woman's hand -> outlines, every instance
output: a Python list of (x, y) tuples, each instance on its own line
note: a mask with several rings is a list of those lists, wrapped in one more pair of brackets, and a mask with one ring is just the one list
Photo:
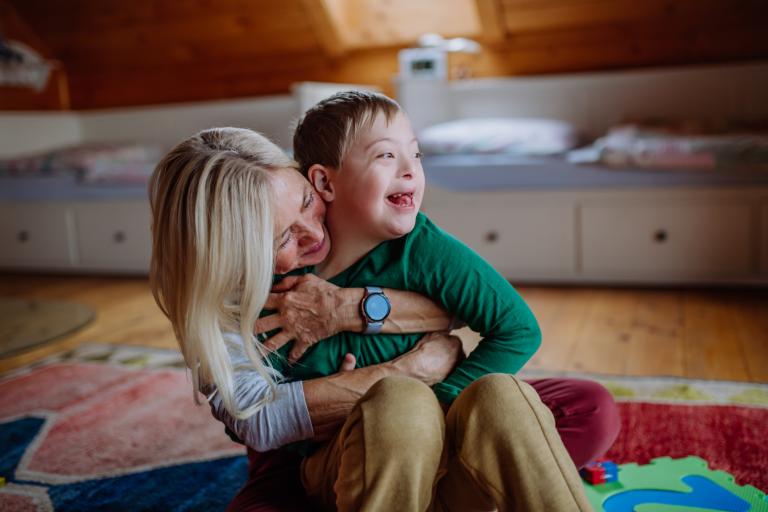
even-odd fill
[(274, 287), (265, 305), (265, 309), (276, 309), (276, 313), (259, 319), (255, 322), (254, 332), (258, 334), (280, 328), (282, 330), (264, 342), (265, 347), (274, 351), (294, 339), (294, 344), (288, 356), (289, 363), (296, 362), (312, 345), (345, 329), (354, 322), (360, 323), (359, 319), (350, 317), (345, 312), (355, 312), (355, 307), (349, 307), (350, 303), (358, 305), (362, 297), (360, 290), (340, 288), (312, 274), (308, 274), (301, 276), (288, 276)]
[(361, 397), (379, 380), (388, 376), (401, 375), (418, 379), (427, 384), (432, 385), (445, 379), (463, 358), (462, 344), (458, 337), (438, 332), (425, 335), (412, 350), (391, 361), (366, 367), (355, 369), (356, 360), (353, 354), (346, 354), (344, 360), (340, 362), (338, 373), (325, 377), (303, 381), (304, 391), (308, 409), (317, 441), (329, 439), (338, 429)]
[(461, 340), (457, 337), (444, 332), (434, 332), (425, 335), (411, 351), (398, 357), (391, 362), (398, 370), (407, 375), (418, 379), (431, 386), (445, 379), (464, 358)]

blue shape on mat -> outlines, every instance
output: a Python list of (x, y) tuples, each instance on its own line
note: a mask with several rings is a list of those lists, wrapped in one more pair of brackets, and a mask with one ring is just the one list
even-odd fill
[(56, 512), (123, 511), (223, 511), (246, 480), (248, 463), (246, 456), (236, 456), (211, 461), (178, 465), (112, 478), (107, 478), (48, 487), (48, 492)]
[(727, 490), (714, 483), (707, 478), (695, 475), (691, 475), (681, 478), (682, 482), (692, 488), (691, 492), (685, 492), (654, 490), (632, 490), (613, 495), (604, 502), (603, 507), (606, 512), (633, 512), (636, 506), (644, 504), (657, 504), (696, 507), (708, 510), (728, 512), (747, 512), (750, 508), (750, 504)]
[(46, 419), (35, 417), (26, 417), (9, 422), (0, 423), (0, 475), (11, 481), (14, 473), (23, 455), (44, 424)]

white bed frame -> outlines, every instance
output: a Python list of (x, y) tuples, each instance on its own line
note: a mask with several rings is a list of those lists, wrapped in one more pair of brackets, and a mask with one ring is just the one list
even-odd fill
[[(429, 185), (423, 208), (439, 225), (466, 242), (514, 282), (650, 285), (671, 284), (768, 285), (768, 187), (667, 187), (453, 192)], [(442, 121), (478, 117), (551, 117), (571, 122), (581, 131), (594, 137), (603, 133), (611, 126), (629, 118), (661, 117), (676, 120), (768, 120), (768, 62), (736, 65), (592, 73), (448, 82), (432, 81), (399, 81), (398, 97), (417, 130)]]
[[(591, 283), (646, 285), (655, 284), (768, 284), (768, 187), (691, 188), (579, 189), (535, 191), (453, 192), (429, 186), (423, 207), (436, 222), (469, 244), (514, 282)], [(399, 81), (398, 96), (417, 129), (445, 120), (473, 117), (552, 117), (570, 121), (584, 132), (595, 136), (626, 117), (658, 116), (675, 119), (768, 119), (768, 63), (753, 63), (739, 65), (561, 75), (451, 82)], [(291, 121), (316, 101), (350, 84), (301, 84), (290, 95), (172, 106), (75, 113), (0, 113), (0, 157), (18, 155), (70, 144), (97, 141), (146, 140), (173, 143), (203, 128), (218, 125), (246, 126), (262, 131), (284, 147), (290, 147)], [(148, 204), (145, 199), (117, 201), (0, 201), (0, 268), (74, 272), (147, 273), (150, 248)]]

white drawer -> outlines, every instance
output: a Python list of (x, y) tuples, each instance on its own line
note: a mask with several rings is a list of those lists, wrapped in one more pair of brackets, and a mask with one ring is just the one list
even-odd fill
[(38, 203), (17, 204), (13, 203), (0, 204), (0, 265), (8, 267), (23, 267), (32, 266), (53, 267), (68, 266), (73, 263), (73, 256), (69, 241), (72, 224), (71, 213), (65, 205)]
[(77, 232), (77, 240), (80, 257), (80, 265), (85, 268), (148, 271), (151, 252), (150, 217), (149, 206), (146, 201), (136, 201), (105, 204), (76, 204), (75, 209)]
[(678, 202), (648, 202), (596, 204), (589, 203), (582, 206), (582, 267), (585, 276), (636, 277), (661, 278), (675, 280), (738, 277), (749, 277), (753, 244), (750, 206), (745, 204), (691, 202), (682, 204)]
[(490, 198), (486, 196), (472, 203), (462, 202), (448, 206), (440, 205), (431, 206), (426, 212), (435, 223), (471, 247), (507, 278), (527, 278), (572, 276), (575, 271), (574, 210), (570, 204), (517, 204), (502, 197)]
[(760, 257), (760, 270), (762, 274), (768, 274), (768, 203), (763, 203), (760, 207), (760, 240), (761, 244)]

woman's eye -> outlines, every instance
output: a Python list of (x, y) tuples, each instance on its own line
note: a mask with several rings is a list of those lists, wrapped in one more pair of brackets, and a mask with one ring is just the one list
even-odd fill
[(415, 158), (417, 159), (421, 159), (422, 157), (422, 153), (420, 152), (416, 152), (414, 155)]
[(314, 193), (312, 192), (310, 192), (304, 206), (305, 209), (312, 205), (312, 204), (314, 201)]
[(281, 242), (278, 248), (278, 249), (282, 249), (286, 247), (290, 241), (292, 236), (288, 235), (283, 242)]
[(379, 155), (379, 158), (394, 158), (394, 154), (391, 152), (386, 152)]

